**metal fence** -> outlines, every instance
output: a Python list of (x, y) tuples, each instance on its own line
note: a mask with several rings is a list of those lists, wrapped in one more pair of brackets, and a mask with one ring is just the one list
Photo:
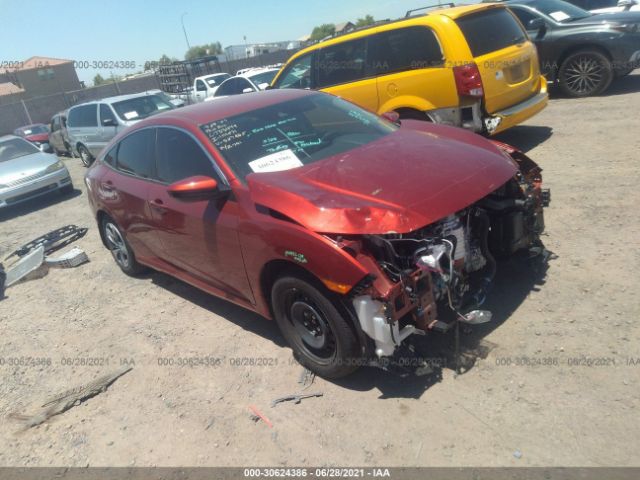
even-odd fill
[[(154, 75), (141, 77), (119, 82), (41, 97), (26, 99), (7, 104), (0, 104), (0, 135), (10, 133), (15, 129), (21, 126), (33, 123), (49, 123), (53, 115), (74, 105), (85, 102), (122, 94), (131, 94), (160, 88), (159, 79)], [(220, 62), (220, 70), (234, 75), (239, 69), (265, 66), (284, 62), (297, 50), (284, 50), (253, 57), (225, 62)]]

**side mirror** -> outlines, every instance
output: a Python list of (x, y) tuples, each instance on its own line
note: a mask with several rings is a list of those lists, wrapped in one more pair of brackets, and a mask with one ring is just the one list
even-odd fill
[(116, 123), (114, 119), (112, 118), (104, 118), (106, 119), (102, 120), (102, 126), (116, 126)]
[(254, 92), (254, 89), (250, 87), (248, 87), (242, 90), (243, 95), (245, 93), (249, 93)]
[(538, 17), (533, 19), (529, 21), (527, 26), (527, 30), (534, 31), (538, 31), (544, 28), (545, 28), (546, 25), (543, 19)]
[(228, 190), (219, 188), (218, 183), (215, 179), (204, 176), (192, 176), (169, 185), (168, 190), (169, 195), (177, 199), (184, 201), (200, 201), (209, 200), (220, 197), (226, 194)]
[(397, 112), (393, 111), (389, 111), (382, 114), (381, 117), (395, 124), (399, 124), (400, 122), (400, 116)]

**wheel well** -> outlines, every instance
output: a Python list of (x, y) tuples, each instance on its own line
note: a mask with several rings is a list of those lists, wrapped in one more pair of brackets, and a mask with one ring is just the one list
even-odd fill
[(103, 222), (105, 218), (109, 218), (109, 215), (105, 212), (101, 210), (98, 210), (96, 217), (97, 221), (99, 234), (102, 242), (104, 246), (108, 248), (108, 246), (104, 237), (104, 235), (102, 227), (102, 222)]
[(272, 318), (273, 314), (271, 299), (271, 290), (276, 280), (283, 275), (288, 274), (304, 279), (321, 290), (327, 292), (328, 297), (342, 314), (347, 321), (359, 340), (364, 355), (370, 353), (371, 349), (371, 342), (362, 330), (359, 324), (355, 313), (346, 298), (328, 290), (318, 277), (302, 267), (289, 261), (278, 259), (269, 262), (264, 266), (260, 276), (260, 284), (262, 294), (268, 305)]
[(412, 119), (424, 121), (432, 121), (430, 117), (424, 112), (413, 108), (406, 107), (402, 107), (395, 110), (399, 115), (401, 119)]
[(559, 58), (556, 67), (553, 72), (554, 77), (553, 80), (557, 79), (558, 73), (562, 64), (563, 64), (567, 57), (579, 51), (588, 50), (594, 50), (608, 58), (608, 60), (612, 61), (612, 57), (609, 51), (605, 48), (599, 45), (593, 44), (588, 44), (584, 45), (583, 44), (579, 45), (575, 45), (566, 49)]

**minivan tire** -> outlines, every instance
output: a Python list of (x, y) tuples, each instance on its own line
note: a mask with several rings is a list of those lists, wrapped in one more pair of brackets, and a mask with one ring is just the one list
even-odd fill
[(323, 377), (333, 379), (345, 376), (355, 371), (362, 362), (362, 354), (357, 336), (347, 320), (340, 313), (330, 298), (332, 294), (318, 282), (292, 275), (286, 275), (275, 281), (271, 291), (271, 305), (276, 322), (286, 340), (293, 350), (294, 356), (304, 367)]
[(93, 163), (94, 159), (93, 157), (87, 148), (83, 145), (79, 145), (77, 149), (81, 160), (82, 162), (85, 167), (89, 167)]
[(597, 95), (605, 91), (611, 83), (614, 77), (614, 72), (611, 63), (608, 58), (597, 50), (590, 49), (586, 49), (572, 53), (563, 61), (558, 74), (559, 86), (563, 93), (570, 97), (579, 98)]
[(116, 263), (124, 273), (130, 276), (137, 276), (148, 270), (146, 267), (138, 263), (131, 247), (127, 241), (119, 226), (110, 217), (105, 216), (102, 220), (100, 225), (102, 236), (108, 249), (110, 250)]

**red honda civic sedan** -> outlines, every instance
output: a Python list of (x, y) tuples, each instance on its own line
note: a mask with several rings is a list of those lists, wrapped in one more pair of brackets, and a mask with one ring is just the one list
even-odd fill
[(541, 187), (540, 167), (520, 152), (461, 129), (412, 120), (395, 123), (328, 94), (297, 90), (274, 90), (225, 98), (160, 114), (137, 123), (114, 138), (86, 174), (89, 200), (103, 241), (124, 273), (134, 275), (149, 267), (174, 276), (198, 288), (275, 320), (299, 361), (314, 372), (333, 378), (348, 374), (363, 363), (386, 364), (417, 334), (446, 331), (457, 322), (478, 323), (490, 320), (490, 312), (479, 309), (496, 269), (496, 257), (521, 253), (544, 256), (545, 251), (539, 237), (544, 228), (543, 207), (549, 202), (549, 193)]

